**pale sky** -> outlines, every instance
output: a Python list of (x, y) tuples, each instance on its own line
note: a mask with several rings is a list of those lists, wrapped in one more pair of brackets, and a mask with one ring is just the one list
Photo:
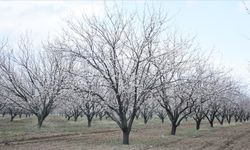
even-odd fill
[[(203, 50), (208, 51), (214, 48), (214, 60), (217, 64), (221, 64), (228, 68), (233, 68), (232, 74), (237, 78), (249, 82), (250, 80), (250, 53), (250, 12), (249, 15), (245, 9), (243, 1), (232, 0), (208, 1), (188, 0), (156, 1), (147, 2), (147, 5), (156, 8), (162, 7), (160, 8), (171, 16), (171, 25), (179, 32), (183, 34), (195, 36), (197, 41)], [(63, 19), (73, 16), (79, 16), (83, 13), (90, 15), (94, 14), (98, 15), (102, 15), (105, 10), (105, 5), (110, 6), (116, 4), (118, 8), (129, 10), (141, 9), (145, 7), (145, 2), (141, 0), (133, 1), (123, 1), (121, 0), (117, 2), (109, 1), (88, 1), (84, 0), (72, 1), (29, 1), (0, 1), (0, 38), (7, 38), (11, 41), (15, 41), (25, 32), (31, 32), (34, 41), (38, 41), (46, 39), (48, 35), (53, 36), (53, 34), (59, 33), (63, 24)], [(246, 5), (250, 8), (250, 1), (245, 1)]]

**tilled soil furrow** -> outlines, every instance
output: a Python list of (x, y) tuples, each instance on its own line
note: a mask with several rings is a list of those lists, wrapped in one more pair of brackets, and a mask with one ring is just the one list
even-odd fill
[(228, 140), (224, 142), (224, 146), (223, 144), (222, 146), (218, 148), (218, 150), (222, 150), (227, 149), (231, 150), (233, 148), (229, 147), (234, 144), (236, 140), (237, 141), (241, 139), (246, 138), (246, 136), (250, 134), (250, 130), (248, 130), (240, 134), (235, 135), (231, 135), (233, 136)]

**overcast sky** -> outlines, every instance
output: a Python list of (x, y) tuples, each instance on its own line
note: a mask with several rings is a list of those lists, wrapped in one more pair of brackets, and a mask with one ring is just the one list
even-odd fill
[[(232, 72), (235, 77), (246, 81), (250, 81), (249, 65), (250, 57), (250, 16), (245, 9), (244, 1), (228, 1), (197, 1), (185, 0), (173, 1), (156, 1), (148, 2), (148, 5), (157, 8), (161, 7), (163, 11), (166, 11), (172, 19), (170, 24), (173, 26), (180, 32), (184, 34), (189, 34), (195, 36), (197, 41), (202, 49), (208, 51), (214, 48), (214, 61), (234, 70)], [(83, 13), (90, 15), (94, 14), (98, 15), (102, 15), (105, 10), (105, 6), (109, 6), (114, 5), (115, 2), (109, 1), (76, 1), (0, 1), (0, 38), (8, 38), (12, 41), (16, 41), (22, 33), (31, 32), (36, 42), (47, 38), (49, 34), (52, 35), (58, 33), (63, 25), (63, 19), (74, 16), (78, 17)], [(120, 8), (130, 10), (140, 9), (144, 7), (145, 2), (141, 1), (119, 1), (115, 3)], [(245, 4), (250, 7), (250, 1), (246, 1)]]

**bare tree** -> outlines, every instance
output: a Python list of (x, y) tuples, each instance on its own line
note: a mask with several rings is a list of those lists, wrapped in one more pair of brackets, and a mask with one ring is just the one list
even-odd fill
[(153, 100), (152, 102), (153, 98), (152, 97), (150, 101), (149, 99), (146, 103), (142, 104), (140, 111), (141, 117), (143, 118), (144, 122), (144, 124), (147, 124), (148, 120), (152, 118), (155, 110), (158, 106)]
[(160, 103), (163, 108), (165, 108), (166, 111), (171, 122), (172, 127), (171, 131), (171, 135), (175, 135), (177, 127), (179, 126), (182, 120), (192, 113), (192, 109), (196, 101), (196, 98), (193, 97), (194, 91), (195, 93), (195, 87), (196, 89), (195, 83), (181, 82), (183, 83), (177, 82), (171, 90), (172, 90), (170, 94), (168, 91), (168, 95), (164, 95), (165, 97), (163, 100), (162, 98)]
[(87, 117), (88, 127), (91, 127), (91, 123), (94, 116), (100, 112), (102, 108), (100, 104), (98, 102), (98, 98), (97, 96), (93, 96), (89, 93), (87, 94), (83, 93), (84, 95), (81, 94), (83, 99), (82, 104), (81, 103), (80, 108), (85, 116)]
[(68, 21), (69, 30), (66, 30), (60, 40), (55, 41), (54, 45), (50, 45), (56, 49), (63, 51), (75, 56), (78, 60), (80, 62), (86, 63), (91, 69), (93, 77), (99, 80), (99, 91), (85, 89), (85, 92), (88, 92), (95, 96), (97, 96), (106, 108), (110, 118), (118, 124), (123, 133), (123, 144), (129, 144), (129, 136), (135, 116), (140, 107), (144, 102), (149, 93), (154, 87), (156, 81), (155, 78), (155, 74), (152, 63), (153, 59), (157, 56), (157, 48), (160, 35), (164, 29), (165, 21), (161, 14), (152, 13), (152, 15), (144, 14), (142, 18), (135, 14), (131, 15), (125, 15), (125, 13), (117, 11), (113, 13), (107, 12), (103, 19), (95, 17), (89, 18), (85, 17), (81, 20), (72, 21)]
[(215, 82), (217, 82), (215, 79), (216, 76), (218, 76), (218, 73), (212, 69), (210, 67), (208, 63), (207, 65), (207, 61), (204, 61), (204, 62), (197, 65), (197, 70), (201, 76), (200, 76), (199, 80), (201, 81), (197, 84), (197, 91), (195, 94), (195, 98), (196, 96), (197, 100), (193, 107), (193, 111), (191, 115), (195, 121), (196, 123), (196, 129), (199, 130), (200, 128), (201, 121), (206, 117), (205, 113), (207, 109), (207, 108), (210, 98), (213, 94), (213, 90)]
[(217, 117), (221, 112), (219, 111), (223, 111), (226, 109), (223, 109), (222, 104), (223, 98), (225, 98), (225, 93), (228, 91), (233, 90), (232, 81), (228, 76), (224, 76), (227, 74), (223, 73), (222, 74), (218, 74), (216, 78), (215, 76), (213, 83), (214, 83), (212, 89), (211, 87), (211, 92), (208, 103), (206, 108), (205, 115), (210, 124), (210, 127), (213, 127), (214, 121), (216, 117), (221, 121), (221, 123), (223, 118), (223, 120), (225, 119), (225, 115), (222, 116), (221, 120)]
[(81, 100), (75, 92), (71, 90), (67, 90), (66, 94), (65, 95), (62, 99), (63, 102), (61, 102), (62, 104), (60, 106), (60, 111), (64, 113), (65, 116), (69, 121), (72, 116), (74, 119), (74, 121), (78, 121), (77, 120), (80, 115), (82, 115), (81, 104), (82, 103)]
[(19, 107), (15, 104), (10, 102), (5, 109), (6, 113), (8, 113), (10, 116), (10, 121), (12, 122), (16, 116), (20, 114), (21, 112), (21, 108)]
[(229, 103), (226, 110), (226, 119), (228, 123), (229, 124), (230, 124), (233, 117), (236, 112), (237, 108), (236, 110), (237, 107), (235, 106), (238, 106), (234, 103)]
[(164, 121), (167, 116), (167, 114), (165, 110), (158, 106), (157, 110), (155, 111), (156, 115), (160, 118), (162, 123), (164, 123)]
[(20, 44), (18, 46), (17, 53), (13, 50), (9, 49), (9, 51), (6, 50), (0, 63), (0, 70), (2, 79), (0, 82), (0, 86), (5, 90), (1, 94), (1, 96), (6, 97), (14, 103), (21, 108), (30, 112), (36, 116), (38, 120), (38, 128), (41, 128), (42, 124), (44, 120), (53, 110), (56, 106), (58, 101), (62, 95), (64, 87), (66, 86), (68, 79), (68, 74), (65, 72), (71, 68), (71, 63), (69, 63), (69, 60), (63, 60), (59, 53), (56, 54), (51, 52), (45, 46), (39, 53), (35, 53), (35, 49), (32, 45), (32, 43), (29, 38), (21, 38)]
[(73, 113), (71, 108), (67, 107), (65, 109), (65, 107), (62, 109), (65, 116), (66, 119), (67, 117), (67, 120), (70, 120), (71, 116), (72, 118), (74, 114)]
[(247, 94), (241, 92), (238, 96), (238, 99), (236, 100), (237, 104), (236, 106), (236, 110), (234, 114), (235, 123), (236, 122), (240, 121), (239, 122), (247, 121), (249, 118), (249, 107), (250, 109), (249, 101), (250, 101), (248, 96), (247, 95)]
[(197, 86), (201, 81), (203, 72), (197, 72), (196, 66), (201, 62), (196, 57), (195, 48), (193, 45), (192, 40), (186, 40), (182, 38), (179, 38), (175, 35), (167, 41), (165, 47), (166, 55), (162, 55), (155, 64), (160, 73), (160, 76), (158, 82), (159, 85), (156, 92), (156, 96), (160, 105), (160, 106), (164, 108), (171, 122), (172, 127), (171, 134), (175, 136), (176, 129), (180, 124), (182, 120), (192, 113), (192, 109), (198, 98), (194, 96), (197, 91)]
[(6, 98), (2, 97), (0, 97), (0, 111), (1, 113), (4, 108), (5, 108), (6, 104)]
[(106, 111), (102, 109), (103, 107), (104, 106), (100, 106), (101, 108), (97, 115), (98, 115), (100, 122), (102, 119), (102, 118), (106, 116)]

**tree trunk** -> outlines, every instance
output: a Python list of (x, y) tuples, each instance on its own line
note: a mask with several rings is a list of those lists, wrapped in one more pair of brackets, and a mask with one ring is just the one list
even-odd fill
[(10, 122), (14, 122), (13, 121), (15, 117), (15, 115), (14, 115), (12, 116), (11, 117)]
[(148, 120), (148, 119), (144, 117), (144, 124), (147, 124)]
[(38, 128), (40, 129), (42, 126), (43, 122), (45, 118), (46, 117), (38, 117)]
[(213, 128), (213, 120), (209, 121), (210, 125), (211, 128)]
[(202, 120), (198, 119), (194, 121), (196, 121), (196, 129), (199, 130), (200, 128), (201, 121)]
[(162, 125), (164, 122), (164, 118), (161, 118)]
[(235, 115), (234, 118), (236, 123), (237, 122), (239, 121), (239, 117)]
[(218, 121), (220, 124), (221, 125), (223, 125), (225, 117), (223, 116), (221, 116), (221, 120), (219, 117), (220, 116), (216, 117)]
[(123, 131), (123, 144), (128, 145), (129, 143), (129, 133), (131, 132), (127, 131)]
[(231, 116), (228, 116), (226, 119), (229, 125), (231, 122)]
[(77, 121), (78, 117), (75, 116), (74, 119), (75, 123)]
[(220, 123), (222, 126), (224, 123), (224, 118), (223, 118)]
[(92, 119), (88, 118), (87, 121), (88, 119), (88, 127), (91, 127), (91, 123)]
[(176, 135), (176, 133), (177, 125), (173, 124), (172, 123), (171, 134), (172, 135)]

